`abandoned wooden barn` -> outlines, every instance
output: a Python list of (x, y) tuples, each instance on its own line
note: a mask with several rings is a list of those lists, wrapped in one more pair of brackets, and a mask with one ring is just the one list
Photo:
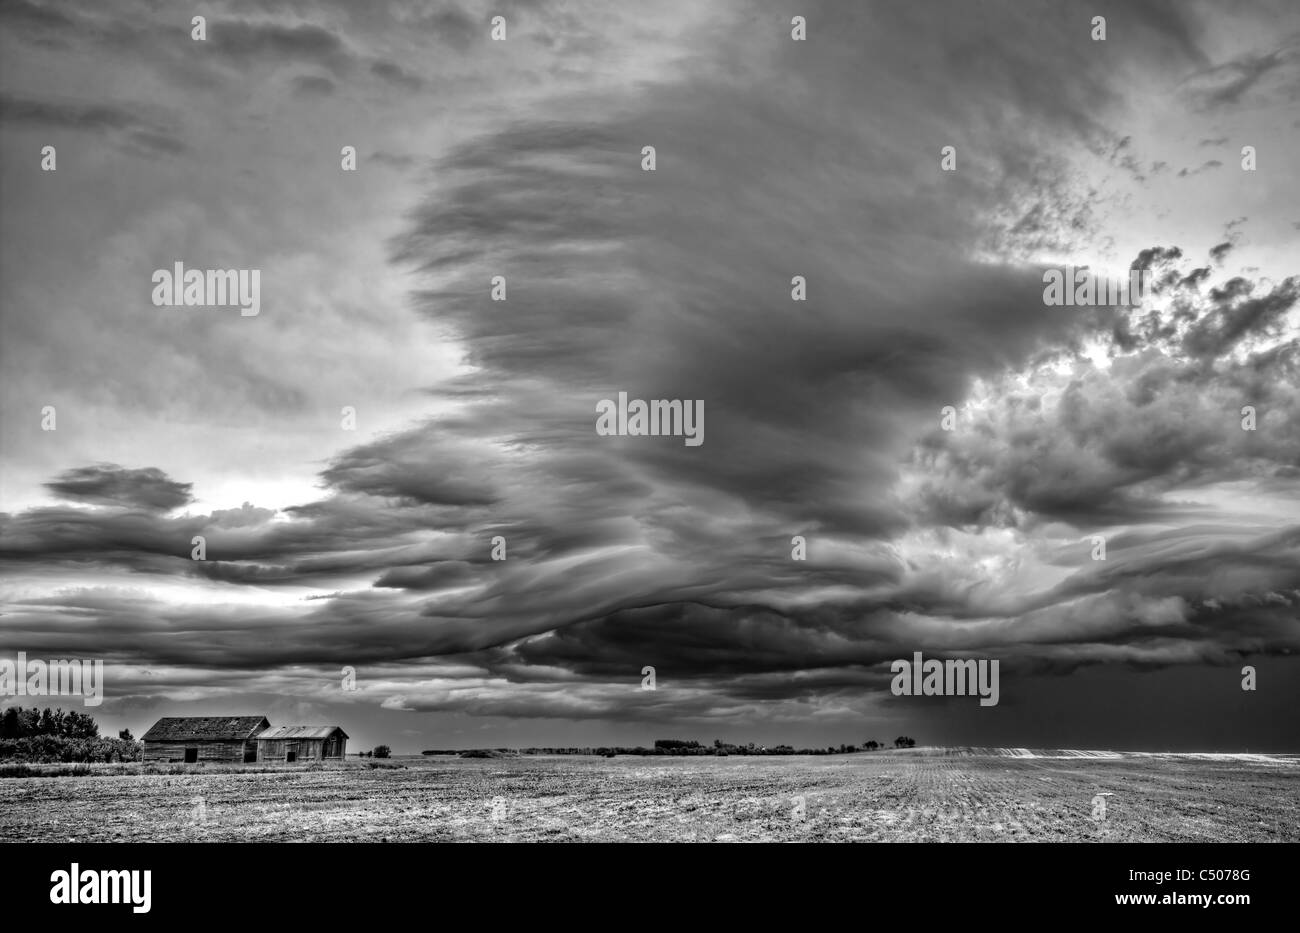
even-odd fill
[(283, 726), (271, 728), (257, 736), (257, 761), (281, 761), (286, 762), (340, 759), (345, 757), (346, 742), (348, 737), (339, 726)]
[(265, 716), (246, 716), (241, 717), (174, 717), (162, 718), (142, 736), (144, 761), (179, 761), (189, 763), (209, 761), (250, 763), (258, 759), (257, 737), (271, 727)]

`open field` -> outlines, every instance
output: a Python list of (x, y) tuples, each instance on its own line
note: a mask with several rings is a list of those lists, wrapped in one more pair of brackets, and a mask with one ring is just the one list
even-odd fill
[[(287, 767), (248, 772), (236, 766), (166, 774), (133, 773), (139, 766), (105, 766), (92, 777), (23, 777), (0, 780), (0, 839), (7, 841), (805, 841), (1300, 841), (1300, 755), (1189, 755), (1002, 749), (917, 749), (908, 751), (813, 757), (526, 757), (493, 759), (397, 758), (377, 769), (359, 761), (326, 768)], [(1104, 818), (1094, 819), (1099, 798), (1105, 801)]]

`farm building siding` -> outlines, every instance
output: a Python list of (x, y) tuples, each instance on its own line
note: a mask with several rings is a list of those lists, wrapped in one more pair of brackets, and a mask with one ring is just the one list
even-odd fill
[(270, 728), (269, 720), (261, 716), (246, 717), (170, 717), (161, 719), (141, 737), (143, 745), (143, 760), (157, 762), (184, 761), (203, 762), (208, 761), (241, 763), (255, 761), (257, 751), (256, 736)]
[(184, 761), (186, 749), (196, 749), (196, 761), (211, 761), (245, 763), (257, 760), (257, 742), (195, 740), (187, 742), (144, 742), (143, 760), (161, 762)]
[[(257, 738), (258, 749), (257, 756), (259, 761), (315, 761), (341, 759), (345, 758), (347, 734), (337, 726), (319, 727), (285, 726), (270, 729)], [(289, 758), (291, 752), (294, 758)]]
[(287, 726), (271, 727), (266, 717), (178, 717), (161, 719), (143, 735), (143, 760), (154, 762), (222, 762), (245, 763), (257, 761), (308, 761), (341, 760), (345, 757), (347, 735), (339, 726)]

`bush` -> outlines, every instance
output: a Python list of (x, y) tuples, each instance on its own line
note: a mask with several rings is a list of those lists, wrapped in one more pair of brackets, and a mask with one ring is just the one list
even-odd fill
[(373, 757), (386, 759), (390, 757), (391, 751), (389, 746), (385, 745), (376, 746), (373, 752)]
[(695, 750), (701, 747), (699, 741), (689, 740), (660, 739), (655, 741), (654, 745), (657, 750), (662, 748), (665, 752)]
[(82, 777), (91, 775), (92, 771), (88, 764), (81, 763), (51, 768), (34, 766), (26, 764), (18, 764), (0, 765), (0, 778), (45, 777), (60, 777), (67, 776)]
[(37, 735), (18, 739), (0, 739), (0, 760), (40, 763), (61, 762), (131, 762), (140, 760), (142, 746), (137, 742), (120, 739), (100, 738), (73, 738), (51, 735)]

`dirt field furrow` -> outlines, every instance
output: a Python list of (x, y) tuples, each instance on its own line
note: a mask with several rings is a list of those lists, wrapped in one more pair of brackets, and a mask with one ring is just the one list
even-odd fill
[(20, 777), (0, 780), (0, 837), (5, 841), (584, 841), (1300, 841), (1300, 758), (1292, 756), (1184, 756), (1089, 752), (1037, 754), (1028, 750), (919, 750), (838, 757), (623, 758), (521, 757), (493, 759), (403, 758), (375, 768), (358, 761), (338, 766), (249, 771), (200, 767), (160, 775), (129, 766), (106, 766), (83, 777)]

